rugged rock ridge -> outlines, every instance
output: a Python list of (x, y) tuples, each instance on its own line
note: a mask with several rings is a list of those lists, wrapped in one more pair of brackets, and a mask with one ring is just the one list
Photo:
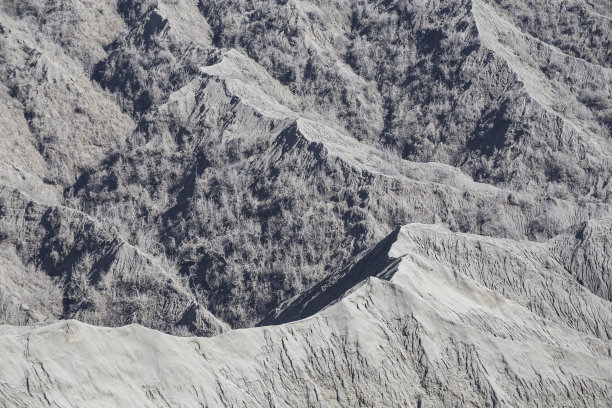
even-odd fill
[[(511, 102), (524, 104), (522, 114), (528, 127), (526, 135), (516, 135), (514, 143), (506, 145), (504, 149), (512, 149), (522, 156), (533, 156), (532, 160), (541, 162), (541, 174), (545, 174), (553, 184), (571, 183), (580, 179), (584, 184), (580, 193), (596, 201), (607, 201), (610, 163), (602, 152), (610, 151), (611, 124), (605, 106), (586, 102), (587, 89), (599, 88), (604, 101), (612, 96), (612, 70), (564, 54), (554, 47), (533, 38), (523, 33), (497, 13), (494, 8), (482, 1), (476, 0), (472, 3), (472, 10), (482, 45), (504, 61), (528, 96), (527, 100)], [(543, 160), (538, 155), (545, 151), (550, 152), (550, 157)], [(532, 151), (526, 150), (528, 146), (537, 148)], [(520, 140), (524, 137), (537, 140)], [(513, 120), (504, 117), (502, 121)]]
[[(580, 222), (612, 215), (606, 200), (609, 144), (593, 113), (576, 116), (575, 108), (560, 110), (553, 102), (596, 81), (605, 94), (610, 70), (569, 56), (516, 29), (496, 6), (482, 2), (454, 2), (448, 9), (435, 2), (413, 6), (331, 3), (325, 5), (293, 0), (284, 5), (257, 5), (243, 17), (249, 38), (235, 37), (226, 23), (233, 18), (235, 3), (221, 9), (215, 4), (124, 1), (115, 6), (103, 2), (97, 11), (107, 19), (108, 31), (76, 2), (64, 5), (63, 15), (83, 18), (73, 29), (59, 23), (62, 13), (42, 5), (9, 2), (4, 8), (4, 46), (10, 59), (3, 78), (10, 109), (6, 127), (4, 181), (49, 204), (72, 206), (113, 227), (132, 245), (156, 257), (174, 263), (196, 301), (235, 327), (253, 326), (284, 301), (313, 286), (400, 225), (411, 222), (443, 223), (453, 230), (514, 239), (546, 240)], [(41, 52), (58, 74), (57, 83), (32, 76), (17, 45), (20, 41)], [(374, 56), (359, 52), (381, 46), (386, 35), (399, 36), (397, 56), (388, 60), (405, 71), (392, 73), (383, 56), (378, 74), (363, 65)], [(504, 135), (484, 130), (507, 122), (509, 127), (530, 126), (536, 130), (508, 147), (514, 154), (486, 147)], [(401, 106), (422, 103), (418, 110), (437, 113), (455, 124), (449, 136), (436, 118), (416, 119)], [(277, 37), (265, 50), (260, 42), (262, 18)], [(413, 147), (434, 136), (439, 157)], [(563, 66), (561, 83), (540, 69), (553, 63)], [(306, 62), (303, 73), (274, 58), (293, 54), (296, 66)], [(462, 106), (473, 106), (467, 129), (459, 121)], [(421, 130), (395, 121), (424, 119), (430, 123)], [(386, 95), (387, 84), (411, 97), (410, 101)], [(442, 157), (448, 150), (469, 152), (459, 160)], [(27, 18), (41, 35), (39, 40), (23, 28)], [(83, 31), (99, 32), (96, 42), (83, 42)], [(74, 129), (65, 140), (55, 136), (57, 128)], [(48, 37), (55, 26), (61, 26), (61, 42)], [(560, 154), (570, 162), (554, 167), (549, 162)], [(402, 28), (397, 32), (385, 32), (389, 18)], [(480, 143), (470, 139), (472, 127), (481, 129)], [(413, 162), (399, 158), (398, 147), (406, 158), (444, 162)], [(58, 147), (75, 144), (90, 147), (63, 151)], [(559, 179), (548, 183), (542, 165)], [(425, 87), (442, 93), (425, 100)], [(430, 80), (455, 92), (448, 97)], [(79, 65), (88, 56), (96, 56), (96, 64)], [(585, 165), (598, 181), (584, 179)], [(45, 100), (28, 96), (44, 89)], [(44, 110), (45, 105), (62, 107), (60, 112)], [(528, 119), (525, 112), (530, 109), (541, 112)], [(437, 67), (455, 67), (444, 73), (433, 70)], [(446, 24), (426, 17), (439, 14)], [(515, 174), (510, 178), (497, 174), (498, 170)], [(88, 126), (80, 126), (83, 117), (91, 118)], [(478, 161), (490, 171), (473, 167)], [(401, 127), (402, 138), (392, 135)], [(573, 195), (586, 187), (591, 192)], [(460, 55), (449, 54), (455, 46)], [(325, 91), (330, 99), (318, 98)]]
[[(356, 285), (371, 276), (385, 278), (396, 268), (399, 256), (386, 256), (405, 241), (410, 243), (412, 252), (441, 263), (451, 272), (464, 275), (493, 291), (521, 305), (536, 315), (605, 340), (611, 340), (612, 305), (607, 298), (601, 298), (602, 289), (606, 290), (609, 277), (609, 268), (600, 266), (589, 270), (590, 274), (585, 276), (585, 267), (576, 248), (585, 247), (583, 251), (591, 253), (586, 259), (598, 260), (600, 265), (604, 265), (608, 256), (606, 251), (599, 248), (590, 248), (590, 237), (581, 235), (571, 236), (565, 233), (539, 244), (531, 242), (485, 237), (471, 234), (454, 233), (439, 225), (410, 224), (397, 230), (376, 246), (306, 292), (282, 305), (277, 311), (264, 320), (264, 324), (284, 323), (313, 315), (339, 299)], [(606, 243), (610, 236), (609, 229), (600, 232), (600, 236), (592, 241)], [(597, 225), (609, 225), (609, 219), (588, 222)]]
[(15, 189), (0, 185), (0, 230), (3, 272), (0, 290), (0, 306), (3, 324), (33, 324), (69, 318), (103, 326), (120, 326), (137, 321), (156, 329), (179, 334), (187, 332), (202, 335), (212, 335), (226, 330), (227, 326), (219, 321), (200, 305), (176, 273), (169, 273), (155, 260), (129, 244), (114, 230), (106, 227), (85, 214), (69, 208), (40, 204)]
[[(341, 406), (611, 406), (612, 291), (610, 172), (612, 114), (609, 7), (605, 1), (557, 0), (543, 4), (529, 0), (324, 1), (68, 0), (48, 2), (6, 0), (0, 4), (0, 324), (0, 350), (0, 402), (10, 406), (82, 405)], [(239, 328), (209, 339), (172, 337), (149, 328), (172, 334), (208, 336)], [(140, 323), (122, 328), (95, 328), (79, 322), (110, 326)]]
[[(232, 324), (253, 324), (279, 302), (271, 297), (273, 291), (283, 300), (301, 287), (311, 286), (337, 263), (345, 261), (388, 233), (394, 225), (412, 221), (427, 222), (441, 221), (455, 229), (503, 237), (542, 239), (589, 218), (610, 215), (608, 205), (587, 203), (577, 204), (562, 200), (534, 197), (477, 183), (450, 166), (432, 163), (411, 163), (376, 149), (286, 107), (294, 103), (288, 91), (261, 68), (233, 49), (219, 57), (219, 62), (201, 69), (202, 75), (171, 94), (154, 116), (147, 117), (143, 127), (152, 140), (128, 153), (115, 154), (110, 165), (88, 175), (87, 184), (78, 189), (88, 212), (97, 213), (111, 207), (124, 225), (134, 218), (140, 218), (141, 227), (133, 223), (126, 236), (138, 234), (138, 227), (153, 233), (152, 241), (160, 239), (168, 252), (180, 259), (195, 260), (184, 264), (184, 272), (192, 275), (192, 285), (202, 291), (202, 302)], [(277, 284), (258, 293), (263, 298), (250, 300), (259, 310), (244, 306), (245, 300), (231, 300), (253, 295), (242, 287), (240, 280), (253, 281), (253, 271), (258, 275), (276, 276)], [(248, 246), (262, 242), (282, 241), (282, 264), (264, 264)], [(312, 220), (294, 220), (296, 214), (318, 214), (332, 225), (310, 226)], [(232, 239), (204, 243), (203, 238), (223, 228)], [(296, 264), (310, 272), (302, 277), (287, 273), (286, 269)], [(163, 168), (176, 175), (162, 179), (158, 170)], [(211, 217), (211, 211), (231, 213), (222, 218)], [(501, 218), (486, 216), (501, 211), (507, 215)], [(303, 248), (322, 241), (321, 248)], [(223, 270), (233, 270), (237, 274), (225, 275)], [(114, 208), (118, 202), (124, 208), (123, 212)], [(344, 250), (327, 251), (345, 245)]]
[[(313, 98), (322, 109), (332, 109), (352, 135), (362, 140), (380, 141), (402, 151), (403, 157), (419, 161), (439, 161), (457, 166), (478, 180), (540, 194), (546, 192), (558, 197), (584, 197), (590, 200), (606, 201), (609, 165), (598, 166), (607, 160), (600, 151), (609, 151), (610, 108), (609, 67), (584, 62), (519, 31), (509, 22), (521, 15), (529, 22), (529, 12), (541, 14), (531, 1), (504, 7), (505, 14), (491, 2), (469, 1), (437, 2), (351, 2), (339, 0), (323, 4), (292, 0), (274, 8), (265, 2), (227, 6), (222, 2), (208, 2), (204, 8), (218, 45), (239, 47), (306, 100)], [(575, 17), (572, 7), (551, 6), (546, 10), (565, 23), (567, 16)], [(585, 36), (609, 45), (609, 30), (595, 26)], [(369, 84), (365, 88), (335, 67), (344, 62)], [(577, 130), (565, 121), (566, 116), (583, 124), (590, 136), (574, 134)], [(539, 103), (547, 92), (556, 97), (554, 110)], [(370, 116), (373, 111), (383, 115), (377, 120)], [(582, 10), (592, 7), (576, 1)], [(363, 99), (361, 92), (372, 96)], [(239, 17), (246, 12), (249, 18)]]
[[(461, 272), (451, 271), (437, 261), (424, 257), (409, 231), (423, 226), (406, 226), (386, 243), (387, 250), (372, 254), (382, 260), (394, 259), (395, 266), (377, 277), (370, 276), (331, 306), (309, 318), (284, 325), (234, 331), (208, 339), (172, 337), (134, 325), (118, 329), (95, 328), (75, 321), (64, 322), (37, 329), (6, 327), (0, 339), (3, 356), (11, 363), (0, 368), (0, 395), (15, 406), (43, 407), (48, 399), (62, 406), (79, 405), (85, 401), (111, 405), (154, 406), (162, 402), (169, 405), (260, 406), (390, 406), (394, 404), (436, 406), (581, 406), (606, 405), (610, 400), (612, 362), (609, 342), (582, 333), (534, 314), (524, 306), (488, 289)], [(92, 377), (102, 379), (94, 385), (80, 380)], [(107, 376), (110, 365), (114, 376)]]

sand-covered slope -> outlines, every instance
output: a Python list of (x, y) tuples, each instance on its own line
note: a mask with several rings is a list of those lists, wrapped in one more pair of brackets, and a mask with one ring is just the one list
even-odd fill
[(358, 283), (333, 304), (307, 319), (276, 326), (238, 330), (210, 338), (177, 338), (134, 325), (117, 329), (97, 328), (72, 320), (35, 329), (3, 326), (0, 341), (3, 364), (0, 368), (0, 398), (13, 407), (59, 406), (263, 406), (509, 406), (607, 406), (612, 400), (612, 363), (610, 342), (545, 318), (460, 272), (422, 254), (419, 242), (413, 236), (416, 226), (407, 226), (392, 238), (387, 252), (374, 255), (381, 264), (393, 259), (393, 266)]
[(418, 0), (289, 0), (285, 1), (199, 0), (7, 0), (0, 2), (0, 325), (0, 406), (609, 406), (611, 402), (612, 276), (612, 13), (606, 0)]

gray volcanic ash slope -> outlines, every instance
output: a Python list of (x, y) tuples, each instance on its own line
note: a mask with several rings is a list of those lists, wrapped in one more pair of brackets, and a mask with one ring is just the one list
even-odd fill
[[(422, 246), (412, 236), (431, 233), (426, 226), (406, 226), (387, 241), (388, 252), (378, 251), (368, 263), (389, 267), (375, 271), (329, 307), (307, 319), (278, 326), (238, 330), (207, 339), (173, 337), (134, 325), (118, 329), (96, 328), (73, 320), (35, 329), (6, 327), (0, 341), (7, 363), (0, 370), (0, 396), (12, 406), (44, 407), (51, 400), (63, 406), (161, 406), (326, 406), (606, 406), (612, 397), (612, 361), (609, 342), (547, 319), (458, 271), (422, 255)], [(518, 281), (520, 275), (508, 269), (506, 275)], [(455, 235), (451, 240), (472, 239)], [(83, 382), (79, 378), (97, 379)]]
[(507, 2), (502, 0), (440, 1), (277, 1), (67, 0), (48, 2), (6, 0), (0, 6), (0, 316), (1, 330), (0, 401), (9, 406), (329, 406), (604, 406), (612, 404), (612, 182), (612, 64), (610, 53), (612, 11), (606, 1)]

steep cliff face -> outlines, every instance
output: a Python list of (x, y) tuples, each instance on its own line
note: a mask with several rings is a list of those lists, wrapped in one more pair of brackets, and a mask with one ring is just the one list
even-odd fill
[[(556, 0), (543, 4), (530, 0), (323, 1), (67, 0), (48, 2), (7, 0), (0, 4), (0, 313), (2, 353), (12, 364), (0, 367), (0, 400), (10, 406), (83, 405), (83, 401), (100, 401), (99, 405), (194, 405), (198, 402), (215, 406), (610, 406), (610, 363), (612, 310), (611, 243), (612, 100), (611, 15), (607, 1)], [(181, 339), (162, 334), (209, 336), (244, 327), (211, 339)], [(122, 329), (101, 329), (86, 325), (116, 326), (139, 323)]]

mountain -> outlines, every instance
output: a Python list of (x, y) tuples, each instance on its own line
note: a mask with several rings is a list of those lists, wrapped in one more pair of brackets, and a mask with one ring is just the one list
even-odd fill
[(612, 404), (610, 376), (612, 304), (612, 138), (612, 13), (606, 0), (556, 0), (543, 4), (531, 0), (373, 1), (64, 0), (51, 2), (5, 0), (0, 6), (0, 320), (5, 366), (0, 365), (0, 401), (9, 406), (157, 405), (210, 406), (603, 406)]
[[(118, 328), (98, 328), (71, 320), (35, 329), (11, 327), (0, 337), (3, 353), (10, 363), (0, 368), (1, 396), (15, 407), (47, 406), (47, 401), (56, 401), (64, 406), (198, 406), (431, 406), (604, 406), (610, 401), (612, 366), (609, 341), (568, 327), (565, 318), (545, 319), (540, 309), (530, 307), (490, 289), (468, 275), (422, 254), (424, 244), (413, 238), (421, 234), (442, 233), (443, 241), (468, 240), (475, 238), (449, 234), (427, 226), (410, 224), (386, 239), (386, 250), (372, 253), (366, 263), (385, 267), (378, 270), (365, 269), (371, 274), (311, 317), (277, 326), (236, 330), (210, 338), (177, 338), (135, 325)], [(518, 280), (518, 274), (507, 271), (508, 278)]]

